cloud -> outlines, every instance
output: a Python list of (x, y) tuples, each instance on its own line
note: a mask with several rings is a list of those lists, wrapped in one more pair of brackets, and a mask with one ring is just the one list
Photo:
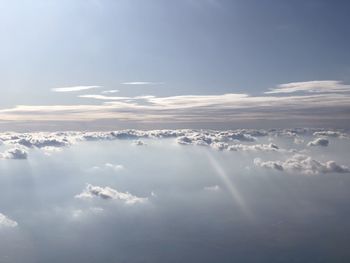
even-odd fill
[(142, 203), (146, 202), (149, 198), (144, 198), (138, 197), (129, 193), (130, 192), (120, 192), (112, 188), (108, 187), (92, 186), (94, 185), (88, 184), (87, 185), (85, 189), (82, 193), (81, 193), (75, 196), (75, 198), (82, 199), (90, 199), (96, 197), (106, 200), (110, 199), (114, 200), (118, 200), (124, 202), (125, 204), (132, 205), (138, 203)]
[(74, 92), (87, 90), (99, 88), (102, 86), (70, 86), (72, 87), (67, 87), (53, 88), (52, 91), (57, 92)]
[(230, 151), (265, 151), (263, 152), (272, 151), (276, 152), (279, 151), (285, 151), (281, 149), (275, 144), (271, 143), (269, 144), (259, 144), (251, 145), (235, 144), (228, 146), (227, 150), (228, 149)]
[(303, 174), (312, 175), (323, 173), (350, 173), (350, 169), (346, 166), (337, 164), (335, 161), (328, 161), (324, 163), (317, 161), (306, 155), (297, 154), (284, 161), (263, 161), (259, 158), (254, 158), (254, 165), (265, 168), (274, 169), (279, 171), (298, 172)]
[[(94, 141), (129, 140), (133, 140), (133, 144), (140, 146), (145, 144), (142, 139), (148, 139), (175, 138), (177, 143), (183, 145), (196, 145), (210, 147), (217, 150), (238, 151), (246, 151), (283, 152), (295, 152), (295, 149), (288, 149), (280, 148), (276, 143), (259, 143), (251, 144), (262, 137), (274, 138), (278, 136), (285, 136), (293, 138), (298, 143), (302, 143), (304, 140), (303, 136), (309, 136), (313, 134), (323, 134), (325, 130), (319, 129), (274, 129), (270, 130), (254, 129), (242, 129), (222, 131), (208, 130), (179, 129), (171, 130), (134, 130), (130, 129), (126, 130), (101, 132), (100, 131), (92, 132), (66, 131), (68, 132), (46, 132), (16, 133), (10, 132), (0, 133), (0, 143), (7, 145), (14, 146), (21, 149), (14, 152), (10, 151), (1, 154), (2, 158), (13, 159), (13, 158), (26, 157), (26, 153), (22, 153), (27, 148), (35, 148), (42, 149), (45, 153), (56, 152), (60, 149), (83, 141)], [(322, 137), (308, 144), (311, 146), (321, 144), (325, 145), (325, 138)], [(116, 169), (120, 170), (119, 165), (110, 164), (106, 164), (100, 167), (97, 166), (93, 169), (111, 169), (106, 166), (116, 166)], [(347, 137), (347, 133), (341, 132), (342, 136)], [(339, 134), (334, 129), (331, 134)]]
[(72, 218), (75, 220), (79, 220), (83, 218), (84, 217), (92, 215), (102, 214), (104, 211), (104, 209), (100, 207), (91, 207), (87, 209), (74, 209), (71, 213)]
[(24, 150), (20, 148), (14, 148), (7, 150), (3, 153), (0, 153), (0, 159), (27, 159), (28, 155), (27, 151)]
[(119, 164), (106, 163), (102, 166), (95, 166), (88, 170), (91, 171), (96, 171), (107, 170), (111, 170), (115, 172), (118, 172), (126, 169), (125, 168), (123, 165)]
[(125, 85), (156, 85), (165, 84), (162, 82), (157, 82), (141, 81), (135, 81), (133, 82), (124, 82), (120, 84)]
[(350, 85), (346, 85), (339, 81), (331, 80), (326, 80), (322, 81), (315, 81), (297, 82), (282, 84), (280, 85), (276, 88), (271, 89), (268, 91), (264, 94), (286, 93), (302, 92), (317, 93), (343, 92), (349, 92), (350, 90)]
[(4, 215), (5, 214), (0, 213), (0, 228), (3, 227), (8, 227), (13, 228), (18, 226), (18, 223), (15, 221), (11, 219)]
[(332, 131), (328, 130), (326, 131), (317, 131), (312, 134), (315, 136), (331, 137), (338, 138), (348, 138), (348, 137), (345, 133), (338, 131), (334, 131), (334, 130)]
[(325, 138), (316, 138), (315, 140), (311, 141), (306, 145), (309, 146), (321, 146), (325, 147), (329, 145), (329, 140)]
[(96, 94), (87, 94), (85, 95), (80, 95), (77, 97), (84, 98), (100, 100), (124, 100), (128, 101), (133, 99), (129, 97), (124, 97), (108, 96)]
[(207, 191), (211, 191), (215, 192), (216, 191), (220, 191), (221, 189), (219, 185), (214, 185), (210, 186), (204, 187), (204, 190)]
[(113, 90), (105, 90), (100, 93), (105, 94), (117, 93), (120, 91), (115, 89)]
[(162, 97), (148, 95), (131, 97), (115, 96), (107, 96), (103, 94), (90, 94), (80, 95), (79, 98), (94, 99), (101, 102), (97, 104), (61, 105), (40, 105), (36, 106), (24, 105), (18, 105), (14, 107), (0, 110), (0, 120), (8, 122), (29, 122), (38, 121), (42, 122), (55, 121), (74, 122), (78, 121), (83, 122), (103, 120), (107, 122), (115, 121), (129, 123), (140, 124), (151, 127), (155, 124), (172, 123), (170, 124), (185, 123), (196, 125), (213, 124), (231, 125), (235, 123), (251, 123), (255, 125), (268, 126), (267, 122), (291, 124), (292, 123), (333, 123), (348, 123), (350, 119), (348, 112), (350, 108), (350, 93), (350, 89), (342, 88), (343, 93), (339, 93), (339, 88), (333, 88), (331, 92), (306, 92), (297, 95), (284, 92), (283, 96), (268, 95), (254, 96), (242, 93), (235, 94), (197, 95), (181, 95)]
[(143, 141), (141, 140), (135, 140), (133, 143), (133, 145), (140, 146), (148, 145)]

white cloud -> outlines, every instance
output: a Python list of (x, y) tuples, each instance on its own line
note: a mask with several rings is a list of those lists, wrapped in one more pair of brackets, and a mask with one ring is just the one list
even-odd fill
[(273, 151), (277, 152), (278, 151), (284, 151), (284, 150), (279, 148), (276, 144), (271, 143), (269, 144), (258, 144), (252, 145), (234, 144), (229, 146), (228, 149), (230, 151), (262, 151), (266, 152), (267, 151)]
[(87, 216), (100, 214), (104, 212), (104, 209), (100, 207), (91, 207), (87, 209), (75, 209), (71, 211), (71, 215), (74, 220), (79, 220)]
[(220, 191), (221, 189), (219, 185), (214, 185), (205, 187), (204, 186), (204, 190), (209, 191)]
[(108, 200), (108, 199), (119, 200), (125, 203), (125, 204), (132, 205), (138, 203), (142, 203), (146, 202), (149, 198), (144, 198), (138, 197), (129, 193), (130, 192), (120, 192), (112, 188), (108, 187), (92, 186), (94, 185), (88, 184), (87, 185), (85, 189), (82, 193), (81, 193), (75, 196), (76, 198), (81, 199), (90, 199), (96, 197), (103, 199)]
[(79, 95), (78, 97), (82, 98), (86, 98), (100, 100), (124, 100), (129, 101), (127, 100), (132, 100), (132, 98), (128, 97), (122, 97), (110, 96), (95, 94), (87, 94), (85, 95)]
[(21, 148), (13, 148), (8, 150), (7, 149), (4, 153), (0, 153), (0, 159), (27, 159), (28, 155), (27, 151)]
[(112, 170), (112, 171), (117, 172), (124, 170), (125, 170), (125, 167), (123, 165), (119, 164), (106, 163), (102, 166), (94, 166), (88, 170), (93, 172), (95, 171)]
[(100, 93), (105, 94), (117, 93), (120, 91), (115, 89), (113, 90), (105, 90)]
[(133, 141), (133, 145), (140, 146), (148, 145), (143, 141), (138, 139), (138, 140)]
[(4, 215), (5, 214), (0, 213), (0, 227), (8, 227), (13, 228), (18, 226), (18, 223), (15, 221), (11, 219)]
[(52, 91), (57, 92), (72, 92), (88, 90), (93, 89), (99, 88), (102, 86), (71, 86), (69, 87), (63, 87), (57, 88), (53, 88)]
[(329, 140), (325, 138), (316, 138), (315, 140), (311, 141), (306, 145), (309, 146), (321, 146), (325, 147), (329, 145)]
[[(275, 96), (271, 95), (253, 96), (246, 94), (189, 95), (160, 97), (150, 95), (146, 96), (125, 97), (119, 96), (108, 96), (101, 94), (90, 94), (82, 95), (78, 97), (99, 100), (101, 104), (89, 105), (41, 105), (37, 106), (23, 105), (0, 110), (0, 118), (4, 121), (28, 122), (39, 121), (61, 121), (70, 122), (77, 121), (116, 120), (123, 122), (133, 122), (151, 125), (155, 123), (212, 123), (223, 123), (227, 124), (236, 122), (253, 123), (260, 120), (278, 121), (285, 122), (297, 121), (304, 122), (308, 121), (317, 122), (343, 122), (349, 119), (347, 112), (350, 107), (350, 92), (346, 93), (343, 87), (344, 93), (338, 93), (339, 89), (332, 88), (332, 92), (325, 93), (309, 92), (297, 95), (284, 92), (286, 96)], [(288, 87), (290, 92), (290, 85), (283, 88)]]
[(156, 85), (165, 84), (162, 82), (157, 82), (141, 81), (135, 81), (133, 82), (124, 82), (120, 84), (125, 85)]
[(350, 90), (350, 85), (346, 85), (339, 81), (329, 80), (326, 80), (322, 81), (316, 81), (296, 82), (284, 84), (279, 85), (277, 88), (270, 89), (270, 91), (265, 92), (265, 94), (284, 93), (304, 92), (317, 93), (343, 92), (349, 92)]
[(335, 161), (328, 161), (324, 163), (317, 161), (306, 155), (297, 154), (284, 161), (263, 161), (259, 158), (254, 159), (254, 165), (265, 168), (274, 169), (279, 171), (298, 172), (309, 175), (313, 175), (321, 173), (350, 173), (350, 169), (346, 166), (337, 164)]
[[(225, 150), (230, 151), (274, 152), (289, 153), (296, 152), (296, 149), (288, 149), (282, 148), (274, 143), (259, 143), (251, 144), (258, 141), (260, 137), (269, 136), (267, 139), (279, 136), (286, 136), (292, 138), (295, 143), (303, 143), (305, 137), (314, 134), (324, 135), (324, 130), (320, 129), (290, 129), (284, 130), (275, 129), (267, 131), (263, 130), (247, 129), (230, 130), (224, 131), (204, 130), (180, 129), (178, 130), (127, 130), (100, 132), (53, 132), (11, 133), (13, 132), (0, 133), (0, 142), (8, 146), (20, 149), (17, 150), (11, 149), (0, 155), (1, 158), (12, 159), (25, 159), (27, 156), (26, 148), (37, 148), (43, 150), (45, 154), (50, 154), (58, 151), (63, 147), (72, 145), (82, 141), (117, 140), (133, 140), (132, 144), (139, 145), (146, 145), (142, 139), (163, 138), (174, 138), (180, 145), (193, 145), (206, 146), (221, 151)], [(106, 169), (123, 170), (122, 165), (118, 164), (106, 164), (89, 169), (89, 171)], [(325, 144), (327, 139), (321, 137), (309, 143), (309, 146)], [(339, 138), (348, 137), (348, 133), (342, 132)], [(329, 134), (338, 134), (338, 131), (334, 130)]]
[(339, 131), (329, 130), (325, 130), (327, 131), (317, 131), (312, 134), (315, 136), (331, 137), (338, 138), (345, 138), (349, 137), (344, 133)]
[(123, 165), (117, 164), (106, 163), (105, 166), (107, 168), (111, 169), (115, 171), (120, 171), (125, 169)]

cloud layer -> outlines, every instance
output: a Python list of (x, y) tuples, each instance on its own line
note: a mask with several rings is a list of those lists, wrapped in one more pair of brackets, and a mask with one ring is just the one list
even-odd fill
[[(96, 104), (62, 105), (18, 105), (14, 107), (0, 110), (0, 120), (8, 122), (14, 121), (19, 122), (39, 121), (43, 122), (50, 121), (63, 121), (68, 122), (79, 121), (116, 120), (120, 122), (150, 124), (178, 123), (201, 124), (206, 123), (226, 125), (236, 123), (254, 123), (258, 126), (264, 126), (266, 122), (260, 122), (267, 119), (271, 122), (289, 124), (293, 121), (298, 123), (321, 124), (326, 123), (330, 125), (350, 123), (350, 90), (349, 86), (338, 81), (310, 81), (283, 84), (261, 95), (252, 95), (241, 93), (234, 93), (211, 95), (181, 95), (162, 97), (151, 95), (130, 97), (126, 96), (108, 96), (108, 93), (100, 94), (82, 94), (78, 97), (97, 101)], [(53, 91), (62, 92), (69, 92), (87, 90), (100, 87), (98, 86), (79, 86), (73, 87), (57, 88)], [(127, 82), (123, 84), (136, 85), (146, 85), (152, 82)]]
[(300, 154), (297, 154), (284, 161), (263, 161), (259, 158), (254, 159), (254, 164), (257, 166), (270, 169), (274, 169), (280, 171), (298, 172), (309, 175), (313, 175), (323, 173), (350, 173), (350, 169), (346, 166), (337, 164), (335, 161), (328, 161), (324, 163), (313, 159), (309, 156), (304, 155)]

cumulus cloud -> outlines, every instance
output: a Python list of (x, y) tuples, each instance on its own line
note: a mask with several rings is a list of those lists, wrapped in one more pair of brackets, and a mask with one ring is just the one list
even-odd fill
[(5, 214), (0, 213), (0, 228), (3, 227), (8, 227), (13, 228), (18, 226), (18, 223), (15, 221), (11, 219), (4, 215)]
[[(140, 146), (145, 144), (142, 139), (152, 139), (175, 138), (178, 144), (185, 145), (196, 145), (210, 147), (217, 150), (240, 151), (250, 151), (295, 152), (295, 149), (288, 149), (280, 148), (277, 144), (273, 143), (266, 144), (262, 143), (251, 144), (258, 141), (260, 137), (276, 138), (278, 136), (285, 136), (293, 138), (295, 143), (303, 143), (305, 136), (328, 134), (335, 137), (338, 132), (334, 130), (332, 133), (319, 129), (286, 129), (278, 130), (274, 129), (266, 131), (265, 130), (245, 129), (230, 130), (224, 131), (183, 129), (175, 130), (134, 130), (130, 129), (126, 130), (101, 132), (71, 132), (73, 131), (48, 133), (43, 132), (23, 133), (0, 133), (0, 142), (6, 145), (10, 145), (21, 146), (23, 148), (37, 148), (42, 149), (45, 153), (50, 154), (59, 150), (60, 148), (72, 145), (82, 141), (133, 140), (133, 144)], [(325, 145), (327, 139), (322, 137), (308, 144), (309, 146), (320, 145)], [(1, 158), (12, 158), (10, 153), (3, 153)], [(349, 136), (342, 131), (341, 136)], [(18, 156), (15, 152), (14, 156)]]
[(120, 192), (110, 187), (106, 187), (94, 186), (90, 184), (87, 184), (87, 185), (83, 192), (75, 196), (75, 198), (82, 199), (89, 199), (97, 197), (106, 200), (110, 199), (114, 200), (118, 200), (124, 202), (125, 204), (132, 205), (138, 203), (142, 203), (146, 202), (149, 198), (144, 198), (138, 197), (129, 193), (130, 192)]
[(93, 89), (99, 88), (102, 86), (98, 86), (92, 85), (94, 86), (73, 86), (67, 87), (53, 88), (52, 91), (57, 92), (72, 92), (88, 90)]
[(328, 161), (324, 163), (319, 161), (315, 160), (308, 156), (299, 154), (297, 154), (284, 161), (263, 161), (259, 158), (254, 159), (254, 165), (265, 168), (274, 169), (279, 171), (298, 172), (303, 174), (312, 175), (323, 173), (350, 173), (350, 169), (346, 166), (337, 164), (335, 161)]
[(231, 151), (270, 151), (283, 151), (275, 144), (272, 143), (268, 144), (259, 144), (251, 145), (235, 144), (228, 146), (228, 150)]
[(28, 155), (27, 151), (23, 150), (25, 149), (17, 148), (7, 149), (4, 153), (0, 153), (0, 159), (27, 159)]
[(321, 146), (325, 147), (329, 145), (329, 140), (325, 138), (316, 138), (315, 140), (311, 141), (306, 145), (311, 146)]
[(315, 136), (331, 137), (338, 138), (346, 138), (348, 137), (347, 134), (344, 133), (339, 131), (333, 131), (328, 130), (324, 131), (317, 131), (312, 134)]

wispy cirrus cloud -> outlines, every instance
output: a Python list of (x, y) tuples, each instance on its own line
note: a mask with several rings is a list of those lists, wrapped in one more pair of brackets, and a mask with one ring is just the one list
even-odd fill
[(114, 90), (105, 90), (100, 93), (105, 94), (110, 94), (117, 93), (120, 91), (116, 89), (112, 89)]
[[(315, 92), (315, 84), (300, 84), (306, 92), (293, 94), (295, 83), (283, 84), (283, 87), (290, 90), (282, 94), (265, 94), (257, 96), (241, 93), (234, 93), (210, 95), (180, 95), (163, 97), (150, 95), (142, 96), (109, 96), (105, 94), (82, 94), (77, 97), (100, 101), (100, 103), (90, 104), (62, 105), (20, 105), (10, 108), (0, 110), (0, 121), (80, 121), (114, 120), (138, 123), (162, 123), (166, 122), (179, 123), (215, 123), (256, 122), (263, 119), (275, 122), (281, 121), (287, 123), (291, 121), (296, 121), (293, 126), (300, 125), (295, 123), (317, 122), (327, 126), (338, 125), (333, 123), (348, 123), (350, 108), (350, 88), (348, 92), (345, 83), (342, 87), (336, 86), (336, 88), (329, 83), (321, 88), (322, 92)], [(331, 88), (326, 90), (326, 86)]]
[(92, 85), (90, 86), (73, 86), (65, 87), (53, 88), (52, 91), (57, 92), (74, 92), (88, 90), (92, 89), (101, 88), (101, 86)]
[(289, 83), (278, 85), (278, 87), (276, 88), (271, 89), (264, 94), (292, 93), (297, 92), (301, 92), (320, 93), (343, 92), (350, 92), (350, 85), (346, 85), (341, 82), (342, 81), (328, 80), (324, 80), (320, 81), (315, 81), (297, 82)]
[(123, 82), (120, 84), (125, 85), (160, 85), (165, 83), (163, 82), (159, 82), (143, 81), (133, 81), (131, 82)]

